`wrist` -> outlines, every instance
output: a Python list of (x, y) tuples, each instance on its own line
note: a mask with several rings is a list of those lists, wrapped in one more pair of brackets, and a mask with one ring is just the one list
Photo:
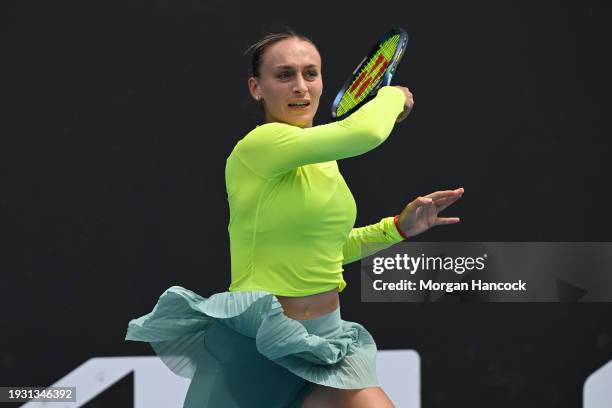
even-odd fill
[(399, 214), (394, 217), (394, 223), (396, 228), (398, 232), (404, 239), (408, 239), (408, 237), (402, 230), (399, 223)]

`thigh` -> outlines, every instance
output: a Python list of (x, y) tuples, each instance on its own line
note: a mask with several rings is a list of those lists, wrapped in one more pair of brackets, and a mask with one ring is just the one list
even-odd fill
[(316, 385), (313, 390), (308, 395), (304, 400), (300, 408), (339, 408), (341, 401), (340, 399), (341, 395), (339, 392), (340, 390), (333, 388), (321, 385)]
[(371, 387), (360, 389), (339, 389), (318, 385), (314, 390), (304, 401), (301, 408), (396, 408), (381, 387)]
[(353, 390), (340, 390), (341, 396), (341, 403), (338, 407), (345, 408), (395, 408), (394, 404), (386, 394), (381, 387), (368, 387), (368, 388)]

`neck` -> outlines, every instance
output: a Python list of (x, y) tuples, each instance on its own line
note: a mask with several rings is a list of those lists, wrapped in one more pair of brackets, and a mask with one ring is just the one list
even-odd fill
[(303, 124), (294, 124), (279, 120), (271, 116), (266, 113), (265, 118), (265, 123), (275, 123), (273, 122), (282, 123), (286, 123), (295, 126), (303, 128), (308, 128), (312, 127), (312, 121), (302, 125)]

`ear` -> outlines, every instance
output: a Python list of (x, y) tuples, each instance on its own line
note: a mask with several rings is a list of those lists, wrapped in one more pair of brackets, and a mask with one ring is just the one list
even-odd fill
[(249, 91), (251, 95), (256, 101), (260, 101), (261, 99), (260, 87), (257, 78), (256, 78), (252, 76), (248, 79), (248, 83)]

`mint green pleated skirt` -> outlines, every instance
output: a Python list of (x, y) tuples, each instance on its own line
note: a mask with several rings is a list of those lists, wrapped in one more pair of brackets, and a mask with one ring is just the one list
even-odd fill
[(149, 342), (166, 366), (176, 374), (191, 379), (183, 407), (188, 408), (299, 408), (304, 400), (317, 384), (344, 389), (356, 389), (379, 386), (375, 365), (377, 348), (371, 335), (361, 324), (342, 320), (339, 308), (328, 314), (309, 320), (295, 320), (286, 316), (276, 296), (266, 291), (220, 292), (205, 298), (178, 285), (166, 290), (160, 297), (152, 312), (129, 322), (125, 340)]

